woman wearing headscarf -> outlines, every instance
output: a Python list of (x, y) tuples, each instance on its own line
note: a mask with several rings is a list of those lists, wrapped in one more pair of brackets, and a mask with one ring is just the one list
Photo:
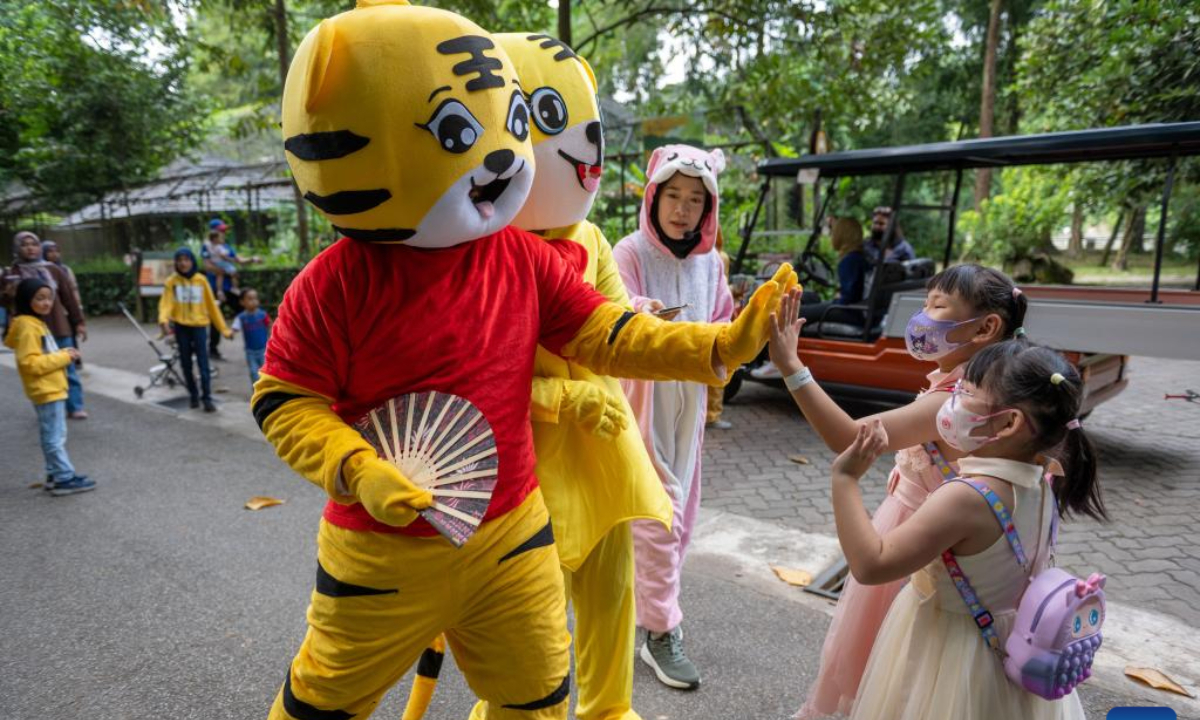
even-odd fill
[[(13, 236), (13, 265), (5, 272), (4, 295), (6, 305), (10, 305), (15, 297), (18, 284), (25, 279), (39, 279), (51, 287), (55, 298), (53, 306), (45, 321), (60, 348), (76, 347), (75, 336), (86, 342), (87, 336), (85, 320), (78, 297), (78, 291), (71, 277), (58, 266), (44, 260), (41, 240), (34, 232), (22, 231)], [(86, 419), (88, 416), (84, 408), (83, 389), (78, 372), (73, 364), (67, 369), (68, 382), (67, 415), (73, 419)]]

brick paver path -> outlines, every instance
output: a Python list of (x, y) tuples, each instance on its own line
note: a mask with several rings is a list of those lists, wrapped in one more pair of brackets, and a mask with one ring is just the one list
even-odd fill
[[(1063, 525), (1058, 553), (1059, 564), (1079, 574), (1095, 571), (1107, 573), (1109, 599), (1172, 615), (1194, 626), (1200, 626), (1200, 405), (1162, 397), (1189, 388), (1200, 391), (1200, 362), (1133, 358), (1129, 386), (1120, 396), (1097, 409), (1083, 424), (1098, 451), (1101, 480), (1112, 522), (1104, 525), (1088, 519), (1072, 519)], [(748, 381), (723, 415), (735, 426), (730, 430), (710, 430), (706, 437), (702, 505), (758, 518), (813, 532), (835, 534), (831, 508), (828, 470), (833, 456), (803, 419), (785, 391)], [(862, 485), (869, 508), (878, 506), (893, 459), (889, 454), (880, 459)], [(811, 465), (791, 463), (787, 455), (798, 453), (811, 458)]]

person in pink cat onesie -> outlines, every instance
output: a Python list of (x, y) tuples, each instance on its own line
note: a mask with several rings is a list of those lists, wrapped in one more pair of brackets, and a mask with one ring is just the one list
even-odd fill
[[(896, 451), (896, 464), (889, 477), (887, 497), (873, 515), (872, 524), (881, 536), (898, 527), (916, 512), (930, 492), (958, 473), (955, 463), (962, 455), (940, 441), (935, 421), (938, 410), (962, 375), (967, 362), (982, 348), (1022, 334), (1027, 300), (1010, 278), (996, 270), (971, 263), (947, 268), (928, 280), (925, 307), (910, 319), (906, 331), (908, 352), (919, 360), (936, 362), (936, 368), (928, 374), (929, 386), (910, 404), (866, 419), (880, 419), (888, 437), (888, 450)], [(867, 587), (848, 576), (824, 643), (820, 672), (796, 718), (802, 720), (836, 714), (849, 715), (877, 634), (905, 578)], [(773, 334), (769, 353), (802, 413), (832, 451), (841, 453), (854, 442), (859, 424), (829, 398), (799, 359), (795, 345)]]
[[(621, 240), (612, 252), (635, 310), (688, 321), (725, 322), (732, 317), (733, 303), (721, 258), (715, 248), (718, 229), (719, 195), (717, 177), (726, 164), (720, 149), (709, 152), (685, 145), (668, 145), (655, 150), (650, 158), (638, 230)], [(692, 690), (700, 685), (700, 674), (683, 651), (679, 599), (681, 570), (700, 502), (701, 454), (705, 427), (707, 387), (698, 383), (671, 381), (623, 381), (652, 462), (673, 503), (674, 517), (670, 531), (651, 521), (633, 521), (637, 622), (648, 634), (639, 654), (664, 684), (679, 689)]]

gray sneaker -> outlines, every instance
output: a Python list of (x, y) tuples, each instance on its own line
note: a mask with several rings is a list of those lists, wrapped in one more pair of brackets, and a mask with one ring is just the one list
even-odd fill
[(696, 689), (700, 684), (700, 676), (694, 665), (686, 656), (683, 649), (681, 628), (677, 627), (671, 631), (656, 638), (653, 633), (647, 632), (647, 639), (640, 651), (640, 658), (651, 667), (660, 681), (670, 687), (686, 690)]

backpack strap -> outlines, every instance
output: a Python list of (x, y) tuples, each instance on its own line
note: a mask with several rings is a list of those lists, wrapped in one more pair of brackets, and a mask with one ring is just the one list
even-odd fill
[[(985, 642), (992, 650), (1004, 656), (1004, 649), (994, 626), (994, 619), (990, 612), (983, 606), (952, 551), (948, 549), (942, 553), (942, 560), (953, 583), (968, 609)], [(983, 496), (999, 522), (1006, 538), (1018, 562), (1023, 568), (1027, 568), (1028, 562), (1009, 511), (1000, 498), (985, 484), (976, 480), (958, 477), (947, 482), (961, 482), (973, 488)]]
[(997, 520), (1018, 562), (1024, 569), (1028, 569), (1028, 559), (1025, 553), (1010, 512), (1001, 499), (987, 485), (980, 481), (966, 478), (955, 479), (973, 488), (984, 497)]
[(942, 558), (950, 578), (967, 607), (985, 642), (992, 650), (1002, 654), (1004, 653), (999, 637), (995, 630), (993, 617), (989, 611), (983, 607), (976, 593), (963, 572), (952, 551), (947, 550), (942, 553)]
[(943, 482), (947, 482), (958, 477), (957, 473), (934, 442), (930, 441), (923, 444), (923, 447), (934, 465), (941, 473)]

